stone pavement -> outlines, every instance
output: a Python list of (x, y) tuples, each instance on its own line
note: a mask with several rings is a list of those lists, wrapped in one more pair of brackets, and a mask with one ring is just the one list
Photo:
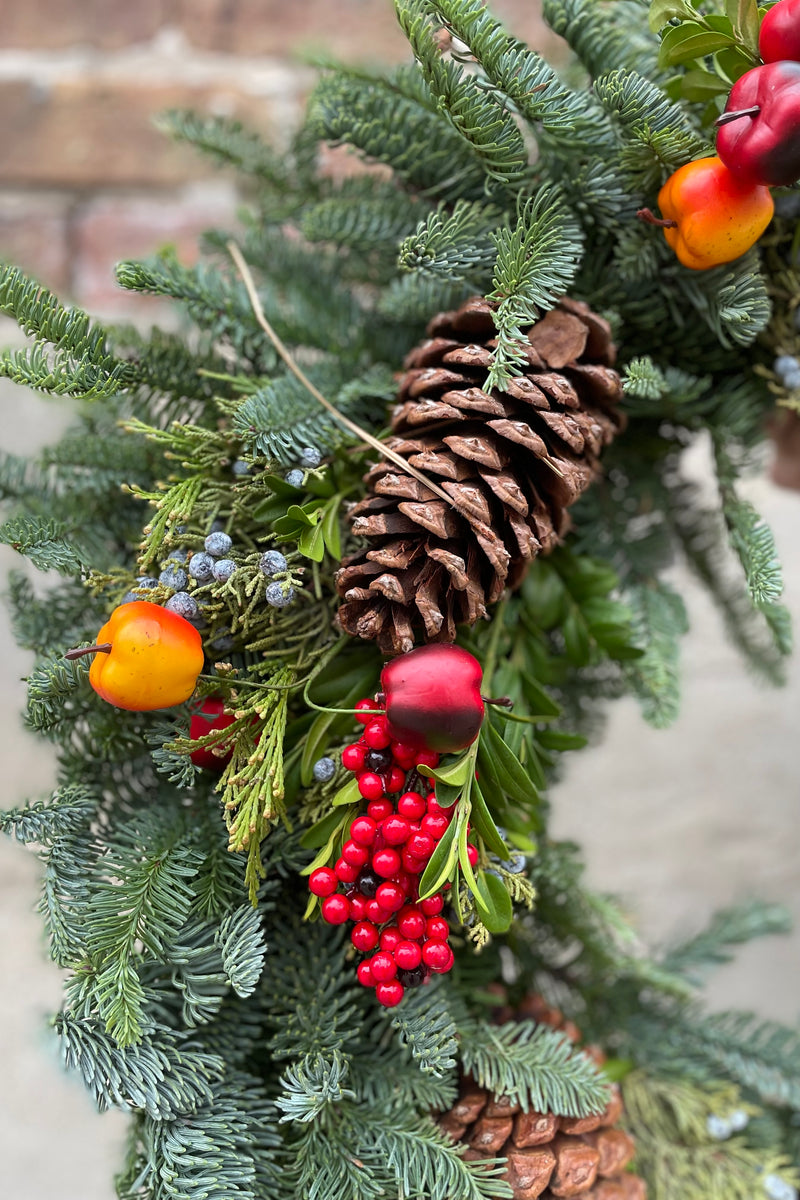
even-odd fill
[[(613, 706), (603, 744), (578, 755), (553, 796), (556, 834), (576, 838), (585, 846), (591, 882), (618, 895), (639, 915), (644, 934), (658, 941), (700, 927), (714, 909), (748, 893), (780, 900), (790, 905), (800, 928), (800, 861), (796, 743), (800, 718), (800, 657), (793, 663), (787, 688), (773, 691), (750, 679), (721, 631), (719, 618), (699, 588), (688, 586), (693, 630), (684, 644), (685, 694), (681, 719), (667, 732), (646, 727), (632, 701)], [(37, 894), (37, 862), (21, 848), (2, 841), (0, 853), (0, 1194), (12, 1200), (113, 1200), (112, 1175), (121, 1158), (125, 1122), (117, 1113), (97, 1117), (80, 1085), (61, 1073), (47, 1029), (47, 1016), (59, 1005), (59, 972), (46, 959), (38, 916), (33, 912)], [(794, 1020), (800, 1006), (800, 933), (745, 949), (737, 964), (717, 972), (708, 994), (716, 1007), (753, 1005), (766, 1015)], [(52, 764), (45, 748), (22, 731), (19, 718), (27, 658), (12, 645), (5, 620), (0, 616), (0, 757), (6, 779), (3, 806), (47, 791)], [(0, 445), (21, 453), (56, 435), (64, 419), (63, 407), (4, 384), (0, 390)], [(779, 491), (762, 478), (751, 482), (747, 492), (774, 527), (786, 571), (788, 603), (800, 625), (800, 494)], [(0, 547), (0, 575), (14, 562), (14, 554)], [(694, 457), (702, 470), (701, 450)]]

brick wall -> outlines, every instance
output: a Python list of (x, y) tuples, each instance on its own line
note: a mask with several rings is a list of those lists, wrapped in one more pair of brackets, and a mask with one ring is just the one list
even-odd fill
[[(3, 4), (0, 81), (0, 259), (17, 263), (52, 289), (98, 313), (153, 312), (152, 302), (122, 294), (113, 283), (113, 264), (120, 259), (144, 255), (169, 242), (189, 261), (198, 232), (213, 225), (234, 225), (238, 198), (234, 175), (217, 171), (187, 148), (177, 146), (153, 127), (152, 116), (167, 108), (184, 107), (238, 117), (280, 144), (296, 124), (315, 73), (302, 59), (318, 50), (350, 62), (401, 61), (408, 57), (407, 45), (396, 23), (391, 0), (40, 0), (36, 3)], [(543, 49), (552, 39), (540, 21), (538, 0), (493, 0), (492, 9), (516, 35)]]

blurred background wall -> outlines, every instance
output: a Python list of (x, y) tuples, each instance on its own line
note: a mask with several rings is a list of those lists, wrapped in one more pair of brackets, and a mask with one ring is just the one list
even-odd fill
[[(6, 0), (0, 31), (0, 259), (15, 262), (59, 294), (104, 317), (160, 321), (165, 311), (157, 301), (124, 293), (114, 284), (113, 263), (173, 244), (184, 261), (193, 261), (197, 236), (204, 228), (233, 225), (240, 200), (234, 178), (165, 139), (151, 124), (155, 113), (179, 106), (238, 117), (281, 144), (294, 128), (315, 75), (307, 56), (328, 54), (350, 62), (399, 61), (408, 55), (389, 0), (47, 0), (27, 5)], [(750, 893), (785, 902), (800, 926), (800, 796), (796, 752), (800, 707), (800, 659), (790, 667), (788, 687), (769, 691), (747, 676), (706, 597), (676, 566), (676, 584), (687, 591), (693, 625), (684, 651), (685, 695), (681, 718), (668, 732), (646, 728), (633, 701), (614, 705), (603, 744), (578, 755), (553, 796), (555, 832), (584, 844), (591, 883), (617, 894), (639, 916), (644, 937), (659, 942), (700, 927), (714, 909)], [(38, 863), (19, 848), (0, 841), (0, 1194), (19, 1200), (112, 1200), (112, 1173), (121, 1158), (124, 1120), (115, 1113), (97, 1119), (79, 1084), (60, 1075), (45, 1019), (59, 1005), (60, 975), (47, 959), (36, 914)], [(793, 1021), (800, 1006), (800, 934), (752, 946), (713, 979), (708, 998), (717, 1007), (750, 1006), (766, 1014)], [(14, 647), (0, 611), (0, 747), (6, 807), (48, 791), (53, 768), (48, 755), (20, 728), (27, 657)], [(23, 454), (56, 437), (68, 419), (68, 407), (0, 384), (0, 446)], [(773, 525), (786, 570), (788, 606), (800, 619), (800, 493), (781, 491), (770, 484), (766, 468), (750, 485), (748, 495)], [(514, 33), (548, 54), (558, 49), (531, 0), (492, 0), (492, 8)], [(707, 454), (701, 442), (690, 453), (691, 470), (702, 479)], [(13, 563), (14, 553), (0, 546), (0, 578)], [(0, 345), (19, 337), (14, 326), (0, 324)]]

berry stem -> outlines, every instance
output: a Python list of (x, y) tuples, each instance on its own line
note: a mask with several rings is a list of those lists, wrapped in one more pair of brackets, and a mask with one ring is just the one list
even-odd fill
[(642, 208), (635, 213), (639, 219), (648, 224), (662, 228), (678, 228), (678, 223), (674, 219), (664, 219), (656, 217), (649, 208)]
[(715, 125), (719, 127), (737, 120), (743, 117), (755, 117), (759, 115), (761, 111), (760, 105), (755, 105), (749, 108), (722, 113), (715, 121)]
[(78, 659), (91, 654), (100, 653), (112, 653), (112, 643), (102, 643), (83, 648), (71, 649), (64, 654), (64, 658), (71, 661)]

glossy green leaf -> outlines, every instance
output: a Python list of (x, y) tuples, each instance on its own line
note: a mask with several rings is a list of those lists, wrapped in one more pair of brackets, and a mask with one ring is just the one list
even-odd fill
[(552, 698), (542, 685), (529, 676), (522, 676), (522, 689), (524, 697), (529, 707), (531, 718), (544, 720), (555, 718), (561, 715), (561, 708)]
[(665, 67), (677, 65), (724, 49), (734, 44), (734, 40), (731, 35), (711, 30), (706, 30), (696, 23), (688, 22), (680, 26), (670, 28), (664, 36), (659, 54), (659, 65)]
[(360, 795), (357, 779), (353, 776), (339, 789), (331, 801), (332, 807), (338, 807), (342, 805), (351, 804), (360, 801)]
[(739, 46), (731, 46), (717, 54), (715, 60), (716, 64), (729, 82), (733, 84), (744, 74), (753, 68), (754, 64), (750, 57)]
[(486, 724), (486, 751), (491, 757), (492, 769), (499, 787), (509, 799), (523, 806), (530, 815), (530, 823), (536, 831), (542, 827), (541, 818), (535, 811), (535, 806), (538, 801), (537, 789), (517, 757), (506, 744), (493, 726)]
[(439, 890), (452, 875), (456, 865), (458, 854), (458, 834), (461, 827), (466, 825), (466, 818), (462, 811), (455, 814), (447, 829), (438, 843), (422, 875), (419, 886), (419, 898), (424, 899)]
[(301, 554), (318, 563), (323, 560), (325, 548), (323, 528), (320, 523), (303, 531), (298, 539), (298, 548)]
[(488, 930), (493, 933), (503, 933), (510, 927), (513, 914), (512, 901), (501, 878), (495, 875), (480, 871), (478, 875), (477, 884), (474, 894), (479, 917)]
[(478, 781), (473, 784), (471, 791), (471, 822), (476, 831), (483, 840), (488, 849), (503, 859), (508, 856), (508, 849), (498, 829)]
[(539, 731), (537, 735), (539, 743), (546, 749), (560, 752), (581, 749), (587, 745), (587, 738), (582, 735), (565, 731), (548, 729)]
[(652, 0), (649, 12), (649, 25), (652, 32), (658, 32), (673, 19), (689, 19), (696, 17), (696, 13), (687, 2), (687, 0)]
[(334, 830), (341, 824), (342, 814), (332, 810), (303, 833), (299, 843), (306, 849), (314, 849), (325, 844)]
[(341, 534), (339, 518), (341, 505), (341, 495), (336, 495), (326, 505), (323, 511), (322, 530), (325, 546), (332, 557), (338, 561), (342, 557)]
[(754, 56), (758, 56), (758, 45), (760, 22), (757, 0), (726, 0), (726, 12), (734, 27), (738, 32), (746, 47)]

